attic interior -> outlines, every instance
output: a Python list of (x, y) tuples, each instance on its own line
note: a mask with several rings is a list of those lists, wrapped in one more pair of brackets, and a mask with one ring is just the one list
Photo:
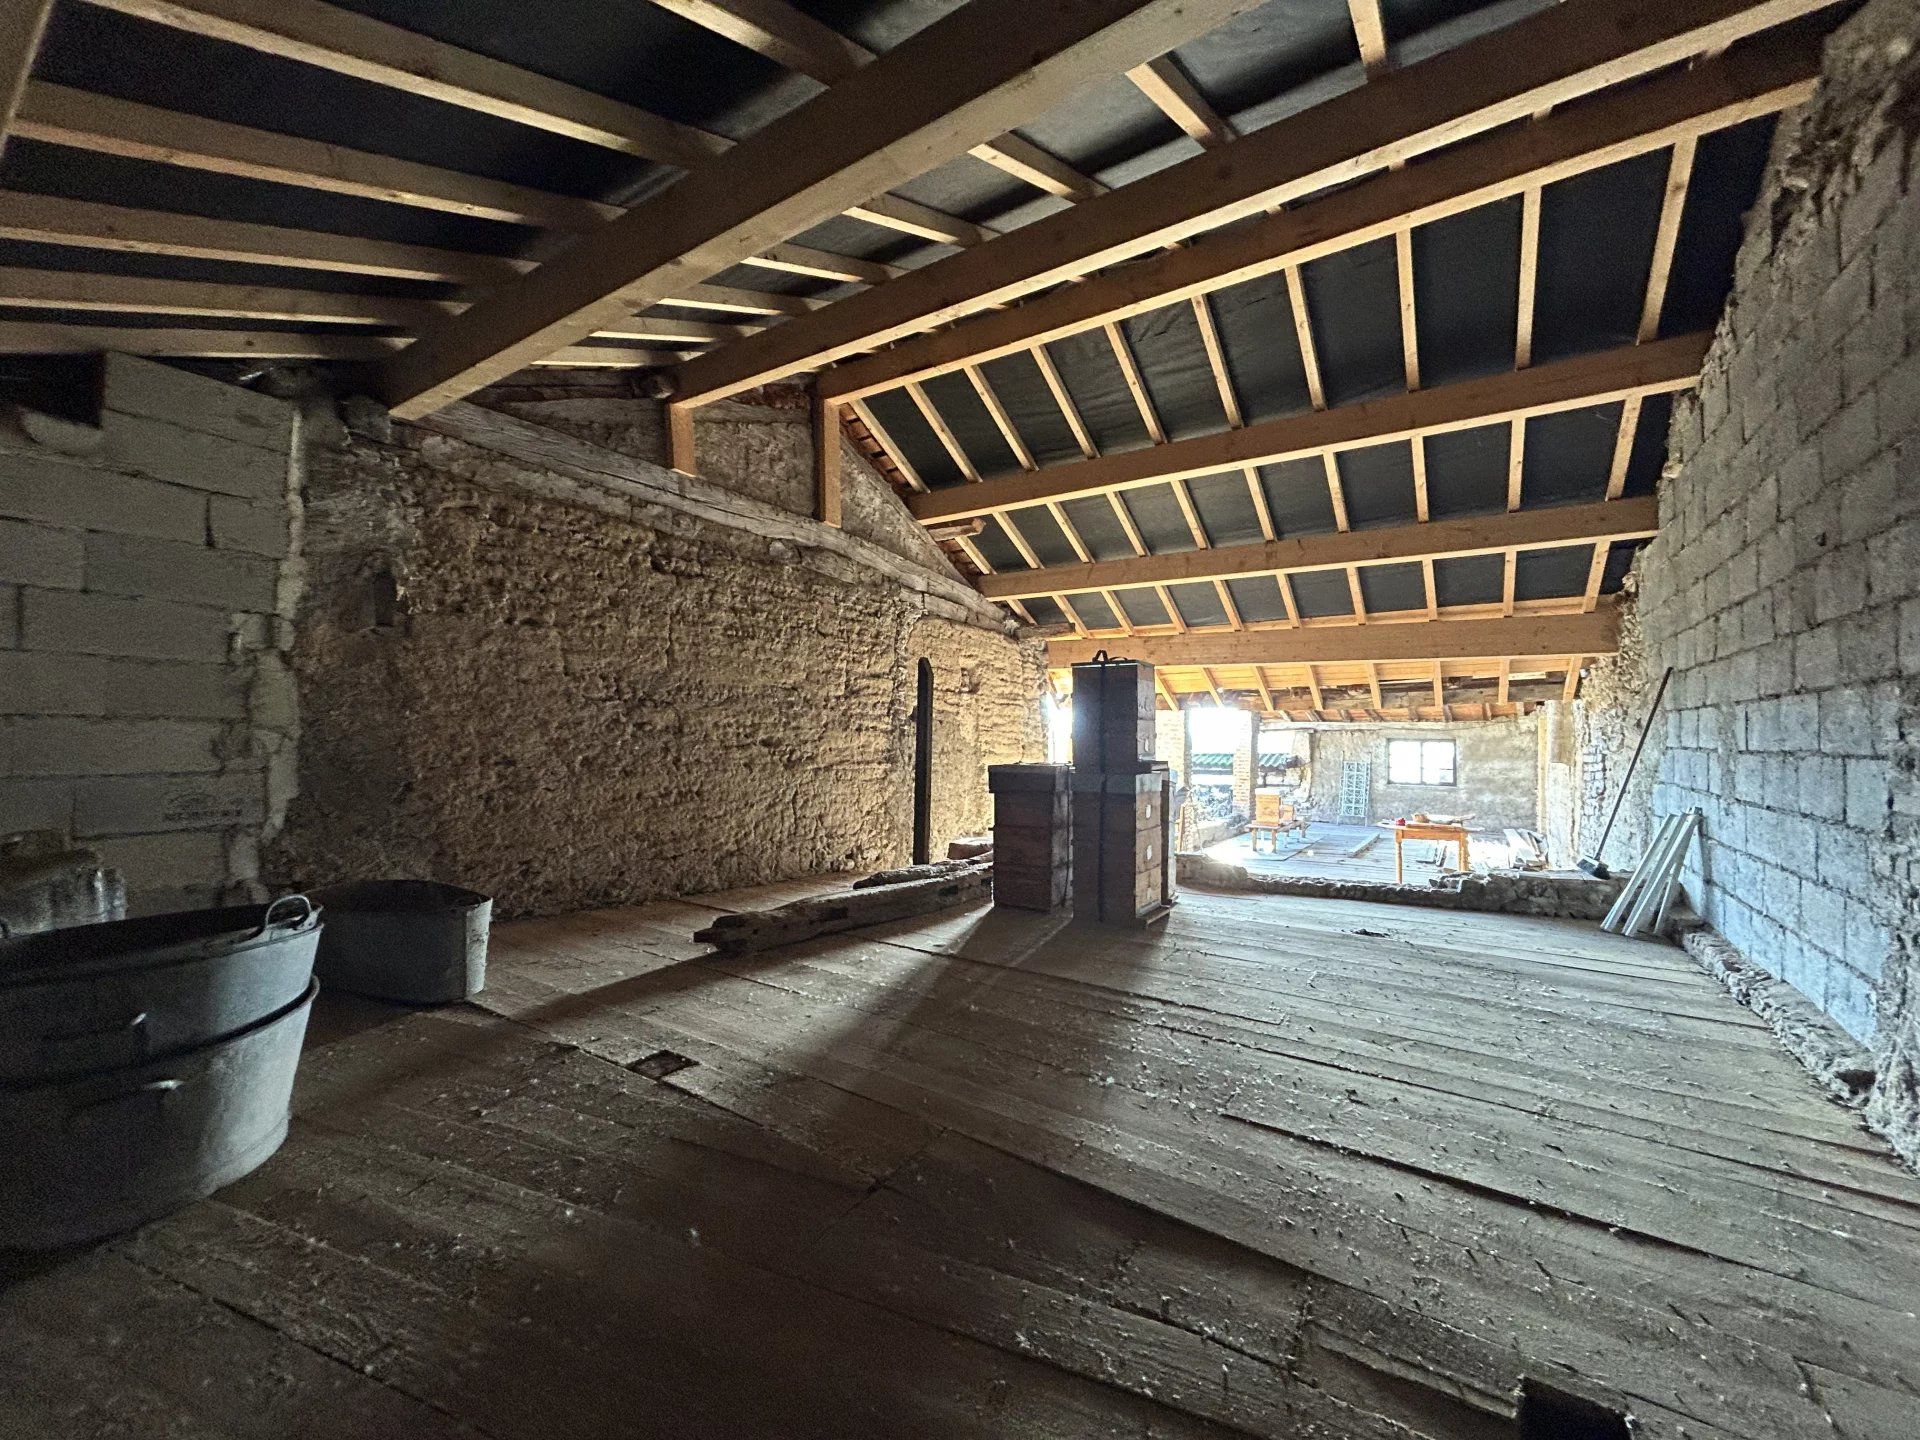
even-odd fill
[(7, 0), (0, 8), (0, 1343), (0, 1436), (276, 1440), (1020, 1436), (1912, 1440), (1920, 1407), (1920, 0), (630, 0)]

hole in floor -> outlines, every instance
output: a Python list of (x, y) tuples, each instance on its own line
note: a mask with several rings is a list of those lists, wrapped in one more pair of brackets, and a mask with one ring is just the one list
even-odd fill
[(1519, 1411), (1519, 1434), (1522, 1440), (1629, 1440), (1633, 1430), (1624, 1414), (1601, 1404), (1532, 1379), (1522, 1381)]

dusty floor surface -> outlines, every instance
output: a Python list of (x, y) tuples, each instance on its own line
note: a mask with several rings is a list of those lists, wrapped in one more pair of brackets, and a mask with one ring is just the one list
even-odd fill
[(1464, 1437), (1513, 1435), (1512, 1396), (1524, 1377), (1619, 1403), (1653, 1436), (1910, 1438), (1920, 1430), (1920, 1186), (1682, 954), (1569, 922), (1190, 891), (1161, 932), (1089, 932), (1033, 915), (956, 912), (732, 961), (685, 939), (718, 908), (752, 908), (807, 892), (805, 884), (501, 927), (484, 1005), (421, 1013), (335, 1003), (316, 1020), (290, 1143), (260, 1172), (210, 1201), (95, 1250), (9, 1268), (0, 1302), (0, 1435), (11, 1437), (776, 1437)]

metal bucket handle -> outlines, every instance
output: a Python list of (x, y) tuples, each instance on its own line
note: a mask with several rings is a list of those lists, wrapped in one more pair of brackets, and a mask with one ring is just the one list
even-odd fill
[(305, 894), (291, 893), (276, 898), (266, 907), (259, 933), (263, 935), (275, 925), (274, 915), (280, 908), (297, 902), (301, 909), (298, 919), (281, 921), (282, 924), (303, 925), (312, 917), (317, 908)]

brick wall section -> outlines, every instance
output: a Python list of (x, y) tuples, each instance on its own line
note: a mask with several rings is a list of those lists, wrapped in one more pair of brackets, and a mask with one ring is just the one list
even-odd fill
[(278, 825), (290, 787), (295, 718), (283, 651), (289, 637), (284, 619), (297, 577), (286, 562), (294, 518), (296, 412), (282, 402), (145, 360), (113, 356), (106, 362), (100, 431), (58, 425), (55, 449), (17, 428), (0, 437), (0, 832), (45, 828), (75, 839), (123, 870), (135, 913), (255, 894), (259, 845)]
[[(1750, 217), (1733, 293), (1697, 397), (1675, 408), (1659, 533), (1639, 561), (1638, 637), (1600, 688), (1611, 709), (1597, 748), (1622, 765), (1653, 676), (1677, 666), (1665, 713), (1645, 760), (1650, 806), (1631, 794), (1611, 858), (1638, 855), (1651, 817), (1700, 806), (1707, 836), (1684, 877), (1695, 907), (1748, 958), (1790, 983), (1880, 1056), (1879, 1120), (1910, 1159), (1920, 1159), (1920, 1021), (1916, 953), (1914, 730), (1920, 723), (1920, 281), (1920, 6), (1913, 0), (1875, 0), (1829, 41), (1822, 92), (1783, 128), (1769, 182)], [(1595, 815), (1618, 783), (1604, 773), (1587, 798)]]

